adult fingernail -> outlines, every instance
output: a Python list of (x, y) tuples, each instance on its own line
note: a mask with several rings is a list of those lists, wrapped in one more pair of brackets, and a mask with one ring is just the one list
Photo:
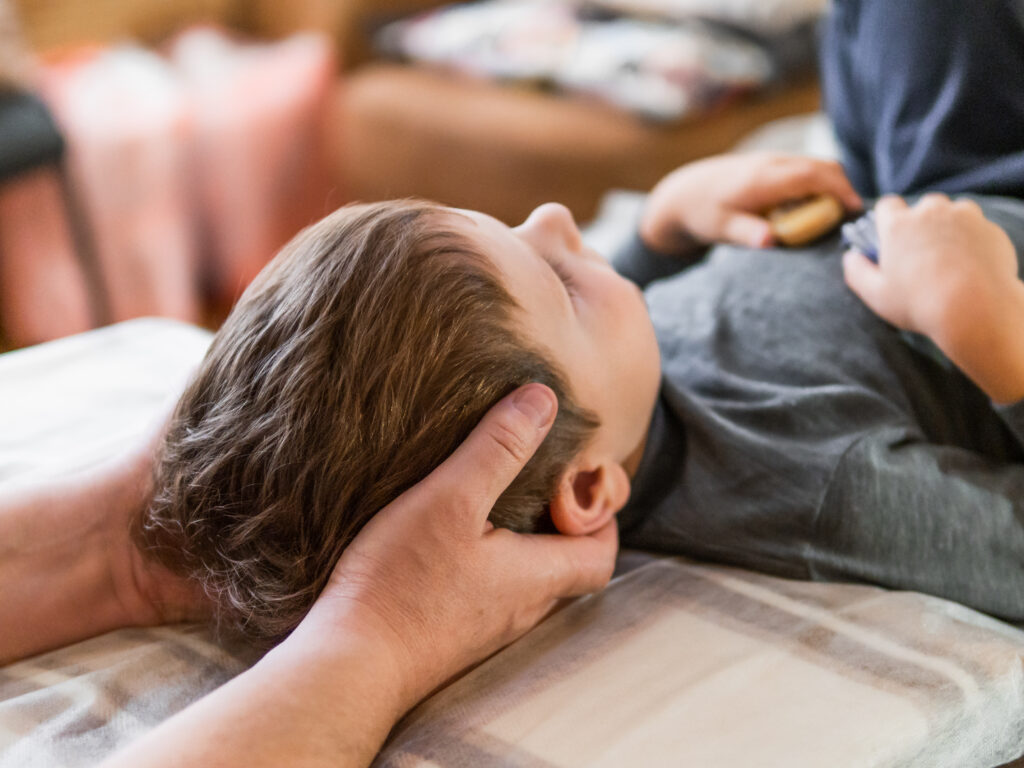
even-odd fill
[(526, 386), (518, 391), (515, 395), (512, 402), (515, 407), (530, 418), (538, 428), (546, 426), (553, 418), (555, 410), (555, 397), (547, 388), (539, 386)]

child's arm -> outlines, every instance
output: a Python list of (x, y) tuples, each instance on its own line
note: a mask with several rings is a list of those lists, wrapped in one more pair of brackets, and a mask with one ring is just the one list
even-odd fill
[(845, 281), (873, 312), (897, 327), (929, 336), (956, 365), (997, 403), (1012, 403), (1024, 397), (1024, 284), (1018, 278), (1016, 252), (1003, 229), (986, 219), (977, 203), (967, 200), (952, 202), (942, 194), (925, 195), (912, 209), (899, 197), (886, 197), (876, 205), (878, 234), (881, 246), (878, 266), (853, 250), (844, 256)]

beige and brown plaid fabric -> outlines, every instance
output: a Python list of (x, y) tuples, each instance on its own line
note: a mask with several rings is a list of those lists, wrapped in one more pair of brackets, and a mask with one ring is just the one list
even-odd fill
[[(627, 553), (620, 558), (620, 576), (603, 593), (577, 601), (516, 643), (418, 707), (396, 729), (376, 765), (392, 768), (411, 766), (520, 766), (524, 768), (583, 766), (913, 766), (970, 768), (1003, 764), (1024, 754), (1024, 632), (955, 604), (912, 593), (891, 592), (866, 586), (793, 582), (712, 565)], [(0, 669), (0, 766), (88, 766), (245, 668), (254, 658), (245, 648), (221, 646), (201, 627), (119, 631)], [(171, 321), (140, 320), (0, 357), (0, 493), (5, 485), (44, 478), (96, 460), (134, 438), (176, 392), (209, 343), (209, 334)]]

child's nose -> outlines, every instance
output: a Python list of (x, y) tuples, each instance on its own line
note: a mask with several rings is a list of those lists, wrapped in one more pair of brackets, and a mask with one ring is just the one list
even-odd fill
[(566, 246), (573, 250), (577, 250), (581, 244), (581, 236), (572, 214), (566, 206), (558, 203), (545, 203), (534, 210), (520, 227), (524, 231), (546, 237), (554, 237), (564, 242)]

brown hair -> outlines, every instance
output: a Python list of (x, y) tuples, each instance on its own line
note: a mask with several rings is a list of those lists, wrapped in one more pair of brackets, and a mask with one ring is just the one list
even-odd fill
[(598, 422), (573, 401), (564, 376), (546, 354), (521, 338), (514, 323), (517, 306), (487, 259), (444, 223), (450, 212), (427, 202), (399, 201), (343, 208), (298, 235), (254, 281), (222, 327), (177, 408), (157, 468), (155, 497), (136, 530), (136, 539), (164, 565), (199, 582), (212, 601), (220, 627), (256, 639), (277, 640), (292, 630), (313, 604), (343, 550), (371, 516), (438, 466), (466, 437), (492, 404), (521, 384), (536, 380), (551, 387), (560, 401), (557, 419), (541, 448), (495, 505), (490, 518), (495, 525), (521, 531), (535, 528), (568, 461), (581, 450)]

